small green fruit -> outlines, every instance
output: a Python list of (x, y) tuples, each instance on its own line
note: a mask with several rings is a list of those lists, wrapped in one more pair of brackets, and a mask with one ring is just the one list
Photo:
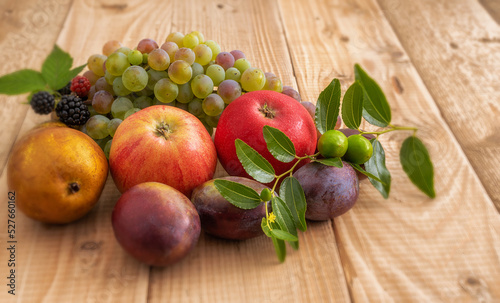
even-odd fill
[(371, 157), (373, 152), (373, 148), (369, 140), (361, 135), (353, 135), (348, 137), (348, 147), (347, 151), (344, 156), (344, 159), (349, 162), (357, 164), (362, 164), (368, 161)]
[(318, 150), (322, 156), (327, 157), (325, 158), (341, 157), (345, 154), (348, 149), (349, 144), (348, 139), (343, 133), (337, 130), (329, 130), (323, 134), (320, 138), (318, 142)]
[(264, 188), (261, 192), (260, 195), (260, 199), (263, 201), (270, 201), (272, 199), (272, 195), (270, 190), (268, 188)]

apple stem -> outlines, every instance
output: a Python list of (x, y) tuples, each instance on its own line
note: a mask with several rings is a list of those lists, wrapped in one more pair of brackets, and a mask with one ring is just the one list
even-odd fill
[(274, 112), (269, 108), (268, 107), (266, 102), (263, 107), (258, 110), (262, 113), (263, 113), (266, 118), (268, 118), (273, 119), (275, 116)]
[(157, 126), (156, 132), (158, 136), (162, 136), (166, 139), (168, 139), (168, 134), (171, 133), (170, 129), (168, 124), (161, 123), (161, 124)]

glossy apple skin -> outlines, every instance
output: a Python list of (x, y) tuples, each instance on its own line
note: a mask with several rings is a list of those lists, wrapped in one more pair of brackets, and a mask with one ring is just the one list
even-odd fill
[[(305, 108), (294, 99), (286, 95), (272, 91), (255, 91), (244, 94), (229, 104), (220, 117), (214, 139), (220, 162), (229, 175), (251, 178), (245, 171), (237, 157), (234, 141), (239, 138), (256, 150), (274, 166), (276, 174), (280, 174), (290, 169), (296, 161), (285, 163), (276, 160), (268, 150), (263, 134), (263, 126), (268, 125), (278, 129), (285, 133), (292, 141), (298, 156), (311, 155), (315, 152), (317, 136), (314, 122)], [(274, 114), (272, 118), (264, 113), (264, 107)], [(298, 166), (304, 165), (307, 161), (301, 161)]]
[(343, 214), (353, 207), (359, 195), (359, 181), (355, 171), (348, 163), (343, 162), (343, 168), (328, 166), (316, 162), (307, 164), (294, 173), (293, 176), (298, 180), (302, 187), (306, 198), (307, 208), (305, 218), (311, 220), (320, 221), (332, 219)]
[[(196, 188), (193, 192), (191, 200), (197, 210), (200, 217), (202, 229), (209, 234), (221, 238), (233, 240), (242, 240), (256, 237), (262, 235), (261, 222), (266, 215), (265, 208), (265, 203), (262, 203), (257, 207), (253, 209), (242, 209), (233, 205), (222, 196), (215, 187), (214, 180), (210, 180)], [(256, 190), (259, 194), (263, 189), (268, 187), (251, 179), (240, 177), (229, 176), (218, 179), (227, 180), (240, 183)], [(270, 212), (270, 202), (268, 205)]]
[(114, 135), (109, 158), (110, 170), (117, 188), (123, 193), (133, 186), (145, 182), (158, 182), (170, 185), (189, 197), (194, 188), (212, 178), (216, 168), (217, 160), (216, 150), (213, 141), (202, 123), (193, 115), (183, 110), (170, 106), (157, 105), (146, 108), (130, 116), (121, 123)]
[(112, 224), (115, 237), (125, 251), (141, 262), (155, 266), (167, 266), (184, 258), (195, 246), (199, 238), (201, 229), (199, 216), (189, 199), (180, 192), (170, 186), (155, 182), (147, 182), (132, 187), (121, 196), (114, 208), (112, 214)]

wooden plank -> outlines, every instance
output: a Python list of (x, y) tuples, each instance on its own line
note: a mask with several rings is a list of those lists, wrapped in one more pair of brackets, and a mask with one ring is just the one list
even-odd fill
[(500, 27), (477, 1), (426, 1), (396, 2), (388, 0), (380, 0), (380, 4), (429, 91), (436, 101), (441, 113), (453, 132), (498, 210), (500, 211), (500, 172), (493, 163), (500, 162), (500, 125), (498, 118), (500, 111), (500, 93), (498, 79), (500, 72)]
[[(366, 181), (361, 184), (360, 198), (352, 210), (334, 221), (336, 236), (351, 296), (355, 302), (495, 302), (500, 300), (500, 228), (500, 218), (478, 178), (417, 72), (418, 67), (441, 64), (430, 54), (424, 57), (429, 63), (419, 62), (414, 66), (399, 41), (376, 1), (370, 0), (334, 1), (317, 0), (306, 3), (280, 0), (280, 5), (295, 72), (303, 99), (315, 100), (322, 89), (336, 76), (342, 81), (344, 91), (353, 80), (353, 65), (357, 61), (378, 81), (385, 92), (392, 107), (394, 124), (419, 126), (418, 135), (428, 147), (435, 166), (437, 199), (430, 200), (410, 183), (401, 168), (398, 158), (400, 145), (407, 133), (392, 133), (381, 137), (386, 153), (388, 167), (392, 174), (392, 193), (387, 201)], [(446, 9), (434, 10), (429, 6), (414, 8), (398, 17), (402, 27), (415, 26), (415, 30), (404, 33), (413, 43), (405, 48), (425, 52), (423, 48), (441, 44), (423, 23), (432, 21), (454, 26), (452, 33), (465, 28), (478, 31), (480, 22), (464, 26), (461, 22), (475, 16), (463, 7), (455, 14), (456, 6), (447, 1)], [(480, 80), (458, 73), (442, 75), (437, 81), (443, 86), (462, 81), (487, 86), (491, 83), (481, 71), (490, 70), (490, 64), (480, 60), (476, 64)], [(468, 122), (478, 134), (488, 133), (491, 126), (480, 124), (479, 117)], [(472, 106), (486, 100), (471, 99), (461, 88), (457, 88)], [(462, 68), (464, 62), (449, 60), (443, 70), (455, 64)], [(486, 48), (483, 56), (492, 58), (491, 48)], [(446, 92), (435, 96), (436, 102), (441, 102)], [(427, 1), (436, 5), (441, 7), (445, 1)], [(408, 1), (394, 1), (401, 6), (410, 5)], [(487, 19), (483, 25), (488, 30), (490, 23)], [(421, 17), (424, 12), (435, 17)], [(425, 44), (425, 34), (432, 40)], [(362, 128), (377, 129), (366, 124)], [(463, 101), (455, 106), (465, 106)], [(496, 36), (496, 31), (488, 34)], [(416, 34), (422, 28), (422, 34)]]
[(479, 1), (488, 12), (496, 21), (499, 25), (500, 23), (500, 2), (493, 0), (481, 0)]
[[(0, 58), (2, 62), (0, 66), (0, 75), (11, 73), (20, 69), (29, 68), (40, 70), (43, 61), (50, 52), (62, 27), (72, 0), (52, 0), (48, 1), (34, 0), (26, 1), (1, 1), (0, 8), (1, 17), (0, 22), (0, 49), (1, 47)], [(0, 111), (0, 121), (5, 121), (0, 129), (0, 136), (2, 140), (0, 147), (0, 175), (3, 170), (7, 161), (10, 150), (17, 137), (26, 116), (35, 123), (46, 120), (48, 118), (34, 114), (27, 105), (20, 104), (27, 101), (27, 95), (13, 96), (0, 95), (0, 103), (3, 107)]]
[[(259, 301), (316, 302), (346, 302), (350, 301), (331, 226), (326, 223), (321, 224), (311, 224), (306, 234), (300, 236), (301, 248), (296, 252), (289, 248), (289, 256), (284, 264), (279, 264), (274, 252), (270, 240), (264, 237), (242, 242), (222, 241), (206, 235), (202, 237), (194, 253), (178, 265), (163, 269), (153, 269), (150, 278), (149, 302), (255, 302)], [(223, 50), (241, 49), (254, 66), (259, 66), (265, 71), (271, 71), (280, 76), (284, 83), (295, 86), (295, 80), (280, 20), (280, 13), (276, 1), (191, 1), (176, 2), (176, 13), (171, 16), (172, 30), (187, 33), (192, 30), (200, 30), (206, 38), (219, 42)], [(164, 39), (169, 32), (165, 31), (158, 35), (158, 39)], [(225, 174), (219, 165), (217, 176)], [(227, 26), (221, 27), (221, 19)], [(206, 19), (199, 16), (211, 16)]]

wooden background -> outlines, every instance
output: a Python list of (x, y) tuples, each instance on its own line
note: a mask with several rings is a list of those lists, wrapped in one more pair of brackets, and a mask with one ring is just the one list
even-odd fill
[(151, 268), (135, 261), (120, 248), (112, 233), (110, 215), (119, 194), (110, 177), (99, 203), (91, 213), (77, 222), (63, 226), (44, 225), (33, 221), (18, 212), (16, 230), (18, 242), (16, 296), (7, 295), (7, 190), (5, 165), (14, 142), (29, 129), (46, 118), (36, 115), (24, 104), (27, 96), (13, 97), (0, 96), (0, 196), (3, 202), (0, 208), (0, 302), (435, 302), (500, 302), (500, 124), (500, 6), (497, 0), (316, 0), (300, 1), (278, 0), (195, 0), (173, 1), (107, 0), (0, 0), (0, 75), (26, 67), (38, 69), (55, 42), (75, 58), (75, 66), (84, 63), (91, 54), (99, 53), (105, 41), (116, 39), (133, 48), (144, 37), (162, 42), (171, 31), (189, 32), (198, 29), (209, 39), (219, 42), (224, 50), (241, 49), (254, 65), (275, 73), (287, 84), (298, 88), (304, 100), (315, 101), (320, 91), (335, 77), (340, 78), (344, 91), (353, 80), (353, 64), (358, 62), (380, 83), (392, 107), (394, 124), (419, 126), (419, 135), (428, 147), (435, 166), (436, 199), (430, 200), (408, 181), (399, 165), (398, 152), (405, 133), (392, 133), (382, 137), (393, 179), (391, 197), (385, 201), (367, 181), (361, 184), (360, 198), (352, 210), (333, 221), (310, 223), (308, 231), (300, 235), (301, 249), (290, 252), (284, 265), (278, 262), (271, 243), (266, 237), (240, 242), (223, 241), (203, 234), (196, 249), (183, 261), (168, 268)]

